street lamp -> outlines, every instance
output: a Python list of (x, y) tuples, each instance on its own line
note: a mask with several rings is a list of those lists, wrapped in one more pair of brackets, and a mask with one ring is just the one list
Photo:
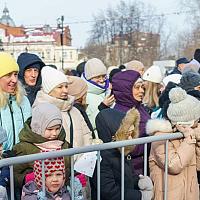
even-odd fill
[(57, 19), (57, 25), (59, 29), (61, 29), (60, 39), (61, 43), (62, 51), (61, 61), (62, 65), (62, 70), (64, 70), (64, 47), (63, 49), (64, 41), (64, 37), (63, 39), (64, 35), (64, 16), (62, 15), (61, 17)]

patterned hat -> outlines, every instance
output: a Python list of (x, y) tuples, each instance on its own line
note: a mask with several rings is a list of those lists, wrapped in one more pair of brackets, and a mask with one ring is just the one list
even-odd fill
[[(64, 157), (58, 157), (56, 158), (46, 159), (44, 160), (45, 178), (49, 176), (51, 174), (56, 171), (62, 171), (64, 175), (64, 179), (65, 177), (65, 168)], [(42, 161), (40, 160), (36, 160), (34, 163), (34, 171), (35, 183), (37, 184), (38, 188), (41, 188), (42, 186)], [(41, 152), (50, 152), (47, 150), (41, 150)], [(61, 149), (57, 149), (55, 150), (59, 150)]]

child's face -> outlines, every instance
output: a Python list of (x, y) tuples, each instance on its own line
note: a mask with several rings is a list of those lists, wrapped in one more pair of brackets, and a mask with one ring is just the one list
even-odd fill
[(45, 180), (46, 188), (47, 188), (49, 192), (55, 193), (58, 192), (59, 189), (63, 186), (64, 182), (64, 175), (62, 171), (56, 171), (52, 173), (47, 177), (46, 178), (46, 182)]
[(62, 125), (57, 125), (50, 127), (45, 130), (44, 134), (44, 138), (48, 139), (49, 140), (53, 140), (57, 139), (60, 132), (61, 126)]

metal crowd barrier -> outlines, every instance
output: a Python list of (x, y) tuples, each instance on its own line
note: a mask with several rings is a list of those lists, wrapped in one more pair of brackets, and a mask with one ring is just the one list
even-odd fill
[(73, 148), (59, 151), (55, 151), (42, 153), (34, 154), (23, 156), (8, 158), (0, 160), (0, 168), (4, 166), (10, 166), (10, 182), (11, 200), (14, 200), (14, 182), (13, 165), (25, 163), (32, 162), (36, 160), (42, 160), (42, 180), (43, 184), (42, 189), (45, 194), (45, 185), (44, 164), (44, 160), (48, 158), (53, 158), (65, 156), (71, 156), (71, 175), (72, 179), (71, 183), (71, 189), (72, 193), (71, 195), (71, 199), (74, 200), (74, 161), (73, 156), (77, 154), (95, 151), (97, 151), (97, 199), (100, 200), (100, 151), (103, 150), (118, 148), (122, 148), (121, 159), (121, 200), (124, 200), (124, 147), (126, 146), (144, 144), (144, 175), (147, 175), (147, 144), (157, 141), (166, 141), (166, 145), (165, 149), (166, 153), (165, 160), (165, 175), (164, 179), (165, 181), (165, 185), (164, 200), (167, 200), (168, 178), (167, 180), (168, 168), (168, 141), (171, 139), (177, 139), (183, 137), (182, 133), (171, 133), (163, 135), (157, 136), (152, 136), (146, 137), (130, 140), (100, 144), (77, 148)]

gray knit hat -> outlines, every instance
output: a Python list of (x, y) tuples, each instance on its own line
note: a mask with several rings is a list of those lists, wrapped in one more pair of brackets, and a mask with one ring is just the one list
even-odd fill
[(1, 127), (0, 128), (0, 144), (1, 144), (6, 141), (7, 141), (7, 135), (5, 130)]
[(35, 106), (32, 110), (32, 116), (31, 125), (30, 125), (33, 132), (35, 133), (43, 136), (46, 129), (53, 126), (58, 125), (62, 125), (62, 119), (61, 112), (55, 105), (45, 102), (46, 103), (41, 103)]
[(89, 80), (97, 76), (102, 75), (106, 75), (107, 71), (106, 67), (105, 66), (101, 60), (96, 58), (91, 58), (93, 59), (88, 60), (85, 65), (85, 69), (84, 70), (86, 79)]
[(199, 119), (200, 117), (200, 101), (194, 97), (190, 95), (187, 94), (186, 91), (179, 87), (178, 87), (171, 89), (171, 91), (169, 92), (169, 96), (171, 103), (170, 103), (167, 111), (167, 115), (170, 120), (175, 123), (178, 122), (186, 122)]
[(183, 89), (187, 91), (194, 90), (195, 87), (200, 85), (200, 74), (190, 71), (189, 71), (185, 73), (184, 72), (180, 80), (180, 85)]

